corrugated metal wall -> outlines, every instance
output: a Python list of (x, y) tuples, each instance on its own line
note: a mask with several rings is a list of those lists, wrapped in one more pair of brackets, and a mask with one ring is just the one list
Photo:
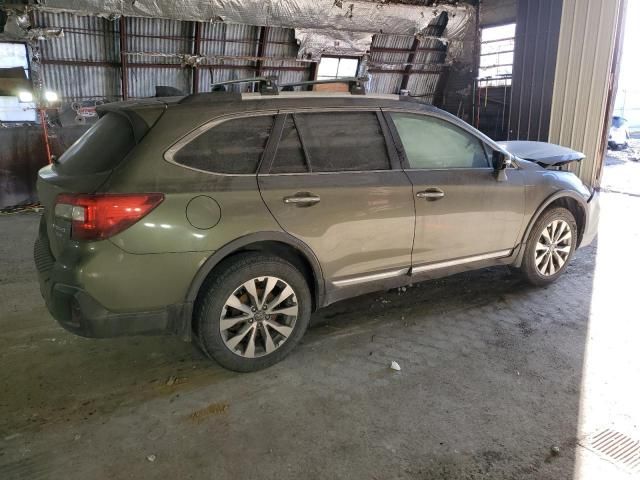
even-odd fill
[(582, 180), (592, 185), (597, 184), (598, 176), (603, 158), (606, 138), (604, 134), (607, 120), (607, 102), (614, 79), (613, 59), (623, 2), (625, 0), (564, 0), (552, 102), (549, 141), (570, 147), (585, 153), (587, 158), (579, 164), (577, 172)]
[[(201, 23), (173, 20), (126, 17), (123, 23), (98, 17), (38, 12), (33, 13), (36, 27), (62, 27), (65, 37), (39, 42), (42, 77), (46, 88), (57, 91), (65, 102), (95, 99), (117, 100), (123, 98), (120, 43), (122, 26), (126, 69), (126, 94), (129, 99), (153, 96), (155, 85), (168, 85), (190, 94), (196, 85), (199, 91), (209, 91), (210, 83), (262, 75), (276, 76), (281, 84), (312, 79), (313, 65), (297, 59), (298, 47), (293, 29), (219, 23)], [(397, 93), (403, 87), (429, 104), (433, 102), (441, 75), (445, 69), (446, 44), (432, 38), (417, 40), (410, 36), (374, 35), (369, 62), (371, 79), (368, 91), (379, 93)], [(443, 36), (448, 20), (444, 12), (433, 20), (425, 35), (436, 37)], [(197, 69), (181, 65), (179, 55), (196, 53), (207, 57)], [(250, 90), (252, 85), (235, 85), (229, 88), (238, 91)]]
[[(368, 59), (368, 70), (370, 74), (369, 91), (379, 93), (397, 93), (402, 89), (408, 90), (411, 95), (426, 103), (432, 104), (438, 93), (440, 79), (447, 67), (445, 63), (448, 45), (434, 38), (417, 39), (409, 36), (387, 35), (374, 35)], [(447, 13), (442, 13), (431, 22), (425, 34), (432, 37), (439, 37), (444, 36), (448, 20)]]
[(562, 10), (562, 1), (554, 0), (519, 0), (517, 9), (516, 28), (516, 36), (508, 129), (508, 139), (515, 140), (548, 141), (549, 135), (549, 124), (551, 112), (551, 98), (553, 92), (557, 47), (561, 24)]
[[(196, 82), (200, 91), (209, 91), (212, 82), (252, 77), (258, 73), (278, 76), (281, 83), (308, 80), (312, 70), (310, 63), (296, 60), (298, 46), (292, 29), (219, 23), (200, 23), (197, 38), (195, 22), (127, 17), (124, 21), (125, 56), (128, 98), (153, 97), (156, 85), (173, 86), (186, 93), (192, 93)], [(42, 79), (46, 88), (58, 92), (64, 102), (93, 99), (120, 100), (123, 95), (121, 84), (120, 22), (92, 16), (77, 16), (63, 13), (57, 14), (39, 11), (34, 13), (34, 22), (37, 27), (63, 27), (65, 37), (39, 42), (39, 58), (42, 65)], [(182, 65), (179, 55), (195, 53), (208, 58), (198, 69)], [(231, 88), (237, 91), (251, 90), (251, 85), (236, 85)], [(260, 61), (244, 58), (258, 56), (261, 41), (263, 44), (261, 55), (264, 59)]]
[(99, 17), (34, 12), (35, 24), (64, 28), (64, 38), (38, 43), (40, 60), (42, 65), (41, 74), (46, 88), (55, 91), (64, 99), (83, 100), (94, 98), (116, 100), (120, 99), (120, 74), (118, 69), (119, 55), (117, 39), (114, 29), (115, 23)]

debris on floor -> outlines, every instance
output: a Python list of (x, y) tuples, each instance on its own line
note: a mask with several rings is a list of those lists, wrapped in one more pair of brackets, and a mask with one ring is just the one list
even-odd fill
[(156, 458), (156, 456), (155, 454), (151, 454), (146, 457), (149, 462), (155, 462)]
[(401, 367), (400, 366), (396, 361), (392, 361), (390, 365), (390, 369), (397, 371), (401, 371)]
[(12, 206), (8, 206), (0, 209), (0, 215), (12, 215), (22, 213), (39, 213), (43, 211), (43, 208), (41, 204), (36, 202), (37, 203), (30, 203)]
[(198, 410), (194, 412), (189, 416), (191, 420), (198, 423), (210, 416), (223, 414), (227, 412), (229, 408), (229, 403), (219, 403), (213, 403), (202, 409)]

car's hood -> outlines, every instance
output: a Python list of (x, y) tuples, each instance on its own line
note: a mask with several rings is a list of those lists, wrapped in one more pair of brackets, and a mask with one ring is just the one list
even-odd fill
[(584, 154), (568, 148), (557, 145), (544, 142), (524, 141), (507, 141), (497, 143), (510, 153), (520, 158), (534, 162), (544, 167), (559, 166), (576, 161), (580, 161), (585, 158)]

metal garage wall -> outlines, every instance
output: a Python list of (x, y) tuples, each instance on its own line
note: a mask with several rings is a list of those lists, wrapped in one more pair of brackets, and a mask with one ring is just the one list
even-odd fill
[(127, 73), (128, 94), (129, 98), (138, 98), (155, 96), (155, 85), (166, 85), (173, 86), (184, 92), (190, 92), (191, 69), (182, 68), (180, 60), (175, 57), (175, 53), (187, 53), (191, 51), (190, 30), (190, 23), (173, 20), (138, 18), (125, 18), (126, 23), (128, 72)]
[(553, 92), (558, 40), (560, 33), (562, 10), (562, 1), (554, 0), (519, 0), (516, 21), (516, 36), (508, 131), (508, 138), (514, 140), (547, 141), (549, 136), (549, 123), (551, 112), (551, 101)]
[(564, 0), (554, 86), (550, 123), (550, 141), (576, 149), (586, 154), (586, 159), (578, 165), (577, 172), (583, 181), (592, 185), (597, 185), (604, 152), (605, 131), (608, 113), (607, 108), (608, 96), (615, 77), (612, 73), (614, 53), (622, 8), (624, 0)]
[(117, 100), (121, 97), (120, 84), (120, 73), (117, 67), (119, 60), (117, 48), (117, 41), (114, 31), (114, 22), (99, 17), (77, 16), (62, 13), (58, 14), (35, 11), (34, 15), (35, 25), (62, 28), (65, 36), (49, 41), (43, 41), (36, 43), (41, 64), (41, 75), (45, 88), (55, 91), (65, 100), (85, 100), (95, 98), (112, 100)]
[(403, 35), (375, 34), (373, 38), (367, 61), (370, 78), (368, 91), (378, 93), (399, 93), (400, 89), (405, 89), (421, 101), (431, 104), (439, 93), (438, 89), (440, 78), (447, 68), (446, 61), (448, 45), (437, 39), (446, 35), (446, 29), (448, 22), (448, 17), (446, 13), (441, 13), (430, 22), (425, 38), (415, 38), (411, 36)]

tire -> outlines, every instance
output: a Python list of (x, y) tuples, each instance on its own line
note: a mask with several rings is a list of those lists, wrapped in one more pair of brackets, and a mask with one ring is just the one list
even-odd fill
[(256, 253), (249, 253), (231, 257), (222, 263), (206, 283), (196, 306), (195, 317), (198, 344), (207, 355), (227, 369), (239, 372), (250, 372), (266, 368), (285, 358), (299, 342), (308, 327), (312, 308), (312, 300), (308, 284), (302, 273), (283, 258)]
[[(542, 286), (552, 283), (565, 271), (576, 249), (578, 231), (576, 222), (572, 213), (564, 208), (554, 208), (543, 213), (533, 226), (527, 242), (522, 263), (521, 270), (525, 278), (533, 285)], [(555, 241), (551, 236), (556, 231)], [(555, 221), (556, 226), (554, 231), (552, 225)], [(570, 238), (567, 239), (567, 232), (570, 232)]]

